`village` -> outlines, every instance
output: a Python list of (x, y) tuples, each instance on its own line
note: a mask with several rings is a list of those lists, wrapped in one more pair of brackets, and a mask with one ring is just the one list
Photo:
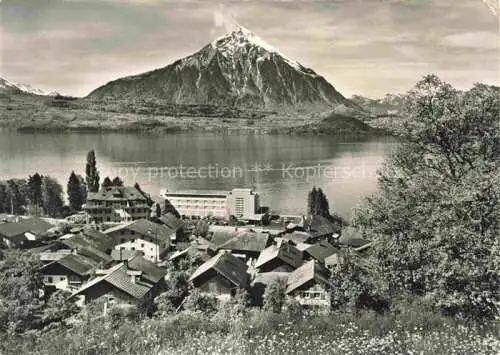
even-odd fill
[(372, 243), (353, 229), (321, 214), (291, 215), (276, 215), (269, 212), (269, 208), (260, 205), (259, 194), (248, 188), (236, 188), (229, 191), (163, 191), (154, 199), (136, 186), (103, 186), (96, 192), (89, 192), (81, 211), (62, 219), (45, 218), (32, 216), (0, 215), (0, 238), (6, 248), (27, 250), (36, 255), (43, 264), (38, 270), (43, 276), (43, 294), (49, 295), (59, 290), (65, 291), (69, 300), (82, 307), (95, 301), (102, 301), (104, 314), (110, 307), (118, 306), (123, 307), (151, 302), (168, 290), (175, 273), (181, 271), (189, 273), (189, 277), (173, 296), (171, 291), (169, 297), (177, 312), (182, 310), (184, 299), (193, 292), (214, 297), (224, 304), (243, 291), (248, 293), (251, 306), (262, 306), (266, 288), (273, 283), (282, 282), (286, 287), (285, 296), (297, 302), (304, 310), (326, 312), (330, 310), (331, 271), (342, 262), (343, 251), (347, 250), (361, 259)]

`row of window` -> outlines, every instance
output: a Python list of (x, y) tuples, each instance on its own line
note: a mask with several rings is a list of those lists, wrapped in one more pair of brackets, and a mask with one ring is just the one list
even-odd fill
[(184, 199), (182, 200), (171, 200), (172, 203), (179, 204), (188, 204), (199, 203), (204, 204), (221, 205), (225, 205), (227, 201), (223, 200), (196, 200), (188, 199)]
[[(50, 276), (48, 277), (47, 278), (47, 283), (54, 283), (54, 277)], [(58, 281), (62, 281), (61, 282), (66, 280), (66, 277), (64, 276), (60, 276)]]
[(176, 206), (179, 209), (223, 209), (219, 206), (211, 206), (193, 205), (184, 205), (180, 204)]
[[(164, 244), (159, 244), (159, 247), (164, 248), (165, 248), (167, 247), (167, 243), (162, 243)], [(145, 244), (143, 243), (140, 244), (140, 249), (144, 249), (145, 248)], [(122, 238), (120, 243), (122, 244), (127, 242), (126, 240)], [(134, 243), (135, 243), (135, 240), (133, 239), (129, 242)], [(135, 250), (135, 247), (132, 247), (131, 250)], [(145, 240), (151, 242), (153, 242), (150, 240)], [(121, 247), (122, 250), (125, 247)], [(151, 248), (151, 252), (153, 249), (154, 248)]]
[(322, 291), (303, 291), (298, 294), (299, 296), (300, 297), (308, 299), (326, 299), (326, 293)]

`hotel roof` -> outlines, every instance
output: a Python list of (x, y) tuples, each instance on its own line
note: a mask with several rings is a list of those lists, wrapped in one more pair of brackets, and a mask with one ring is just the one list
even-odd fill
[(101, 200), (110, 201), (133, 200), (146, 200), (146, 198), (139, 190), (134, 187), (128, 186), (112, 186), (101, 188), (97, 193), (89, 193), (87, 200), (94, 200), (103, 201)]
[(169, 192), (168, 190), (163, 192), (163, 196), (168, 197), (221, 197), (226, 198), (229, 193), (229, 191), (219, 190), (180, 190)]

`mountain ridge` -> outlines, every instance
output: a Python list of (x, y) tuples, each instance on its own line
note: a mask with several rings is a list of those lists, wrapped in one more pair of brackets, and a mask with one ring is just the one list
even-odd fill
[(252, 32), (239, 25), (235, 30), (219, 37), (196, 52), (186, 57), (177, 60), (167, 66), (143, 73), (114, 80), (92, 91), (86, 98), (97, 100), (124, 99), (160, 100), (164, 102), (182, 104), (208, 104), (234, 106), (249, 108), (289, 110), (303, 109), (315, 111), (332, 109), (340, 105), (355, 108), (354, 104), (340, 93), (323, 77), (314, 71), (287, 57)]

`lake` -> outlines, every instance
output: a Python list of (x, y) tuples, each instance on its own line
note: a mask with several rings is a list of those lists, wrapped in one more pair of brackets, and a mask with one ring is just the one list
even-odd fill
[(98, 168), (102, 178), (120, 175), (126, 184), (133, 184), (136, 180), (143, 189), (153, 195), (158, 195), (161, 189), (177, 190), (184, 189), (208, 189), (227, 190), (237, 187), (253, 187), (261, 196), (261, 204), (268, 206), (274, 211), (285, 214), (296, 214), (305, 212), (308, 191), (314, 186), (321, 187), (328, 196), (331, 210), (349, 219), (353, 209), (364, 197), (377, 191), (376, 173), (385, 158), (396, 146), (396, 141), (389, 137), (352, 138), (309, 136), (187, 134), (152, 135), (133, 133), (22, 133), (0, 131), (0, 179), (23, 178), (36, 172), (56, 177), (64, 187), (71, 171), (84, 175), (87, 152), (93, 148), (96, 152)]

